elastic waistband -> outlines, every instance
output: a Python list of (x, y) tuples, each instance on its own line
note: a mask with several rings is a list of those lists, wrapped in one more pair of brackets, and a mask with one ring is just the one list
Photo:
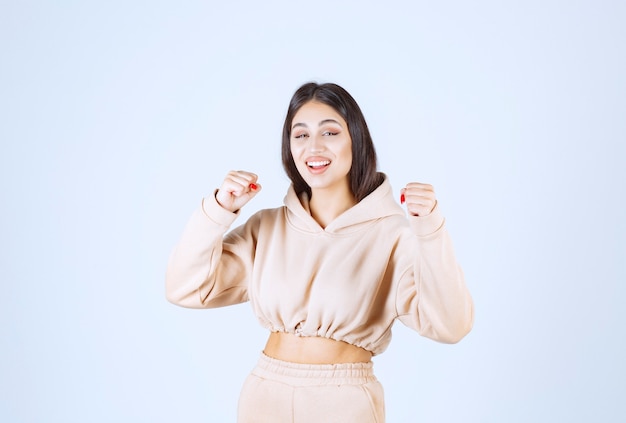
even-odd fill
[(282, 361), (268, 356), (262, 352), (256, 367), (252, 373), (261, 378), (279, 381), (294, 386), (334, 385), (349, 384), (362, 384), (376, 381), (373, 370), (373, 362), (359, 363), (321, 364), (305, 364)]

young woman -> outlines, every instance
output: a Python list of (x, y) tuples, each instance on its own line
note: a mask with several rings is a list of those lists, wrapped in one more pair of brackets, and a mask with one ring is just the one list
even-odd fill
[(332, 422), (351, 423), (384, 422), (383, 390), (373, 373), (372, 356), (382, 353), (390, 343), (392, 323), (397, 319), (422, 335), (447, 344), (460, 341), (473, 325), (473, 305), (431, 185), (413, 182), (402, 188), (400, 202), (405, 204), (409, 216), (395, 200), (386, 175), (377, 171), (376, 152), (363, 115), (353, 97), (339, 85), (308, 83), (299, 88), (292, 97), (283, 128), (282, 153), (283, 166), (292, 183), (280, 208), (260, 210), (242, 225), (229, 232), (239, 210), (263, 189), (254, 172), (231, 171), (213, 195), (206, 197), (191, 218), (169, 260), (166, 279), (167, 299), (177, 305), (195, 308), (213, 308), (249, 301), (261, 325), (269, 330), (269, 337), (258, 363), (245, 382), (239, 399), (238, 422)]

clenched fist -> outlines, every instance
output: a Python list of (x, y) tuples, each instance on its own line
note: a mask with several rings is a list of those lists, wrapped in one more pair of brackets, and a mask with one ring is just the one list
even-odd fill
[(230, 171), (225, 178), (220, 188), (215, 195), (217, 202), (225, 209), (231, 212), (235, 212), (242, 208), (247, 203), (261, 190), (261, 186), (257, 181), (258, 177), (256, 174), (244, 171)]
[(406, 206), (409, 213), (415, 216), (423, 217), (429, 215), (436, 206), (437, 202), (432, 185), (414, 182), (406, 184), (406, 187), (401, 190), (401, 204), (406, 202)]

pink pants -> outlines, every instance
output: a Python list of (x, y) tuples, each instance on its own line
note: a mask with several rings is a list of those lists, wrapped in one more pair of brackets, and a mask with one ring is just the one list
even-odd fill
[(356, 363), (315, 365), (291, 363), (275, 359), (262, 354), (257, 365), (245, 381), (239, 400), (238, 413), (238, 423), (334, 423), (384, 423), (384, 398), (382, 386), (373, 374), (373, 363)]

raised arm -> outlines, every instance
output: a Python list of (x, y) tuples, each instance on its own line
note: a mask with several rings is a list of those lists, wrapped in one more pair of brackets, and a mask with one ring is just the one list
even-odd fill
[(171, 303), (190, 308), (204, 308), (219, 307), (247, 301), (247, 282), (254, 255), (253, 225), (251, 221), (226, 234), (229, 228), (236, 218), (238, 210), (254, 197), (260, 190), (256, 175), (246, 172), (237, 171), (228, 173), (221, 187), (214, 195), (204, 198), (201, 207), (195, 211), (188, 222), (178, 243), (170, 255), (166, 273), (166, 297)]
[(396, 303), (399, 319), (406, 325), (416, 330), (422, 335), (440, 342), (457, 343), (472, 329), (474, 317), (473, 301), (465, 282), (464, 274), (456, 259), (451, 238), (445, 227), (445, 221), (439, 210), (432, 186), (426, 184), (410, 183), (401, 192), (401, 202), (406, 202), (412, 235), (407, 243), (415, 246), (414, 251), (413, 264), (402, 277), (399, 286)]

